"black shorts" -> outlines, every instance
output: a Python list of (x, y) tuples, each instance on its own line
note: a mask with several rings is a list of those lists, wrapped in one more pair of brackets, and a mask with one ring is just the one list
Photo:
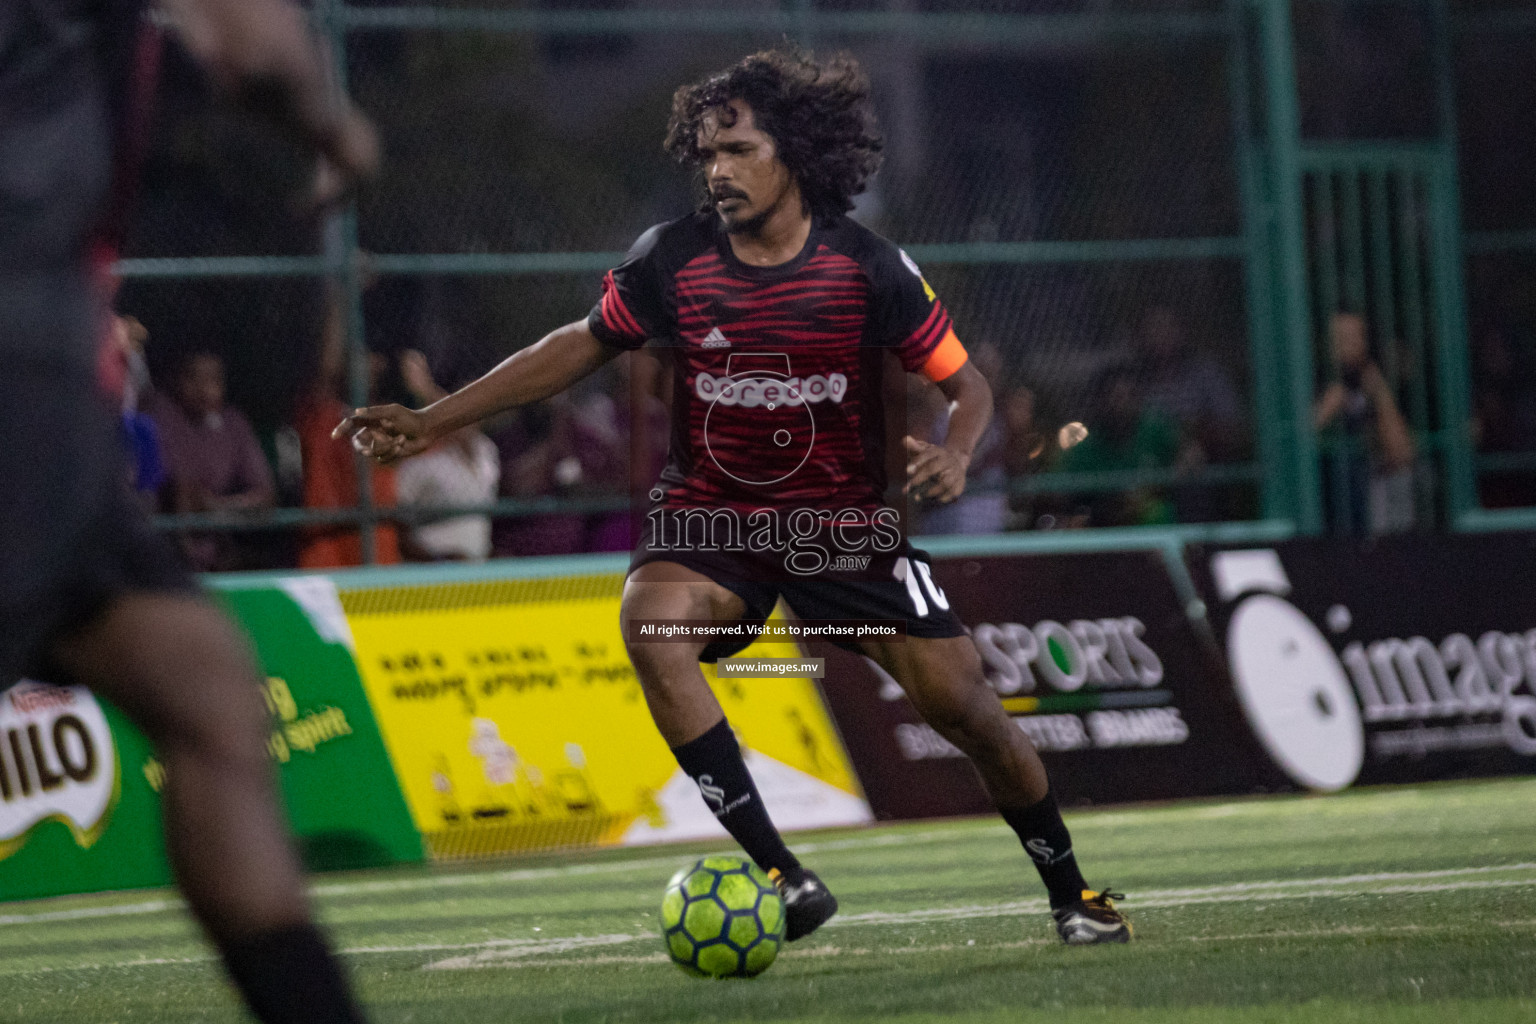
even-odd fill
[(117, 596), (130, 591), (196, 592), (196, 585), (180, 554), (167, 539), (155, 533), (128, 491), (126, 456), (115, 419), (88, 372), (13, 356), (0, 374), (0, 690), (24, 676), (43, 676), (48, 682), (67, 683), (52, 670), (47, 657), (52, 642), (89, 621)]
[[(968, 635), (968, 631), (951, 609), (947, 597), (932, 576), (930, 557), (903, 537), (897, 549), (870, 560), (870, 565), (854, 571), (828, 571), (803, 575), (785, 572), (782, 559), (744, 551), (700, 550), (673, 543), (657, 546), (648, 522), (642, 526), (640, 541), (632, 557), (629, 573), (650, 562), (673, 562), (702, 575), (739, 596), (747, 606), (741, 622), (759, 625), (771, 615), (780, 597), (800, 620), (903, 621), (908, 638), (947, 638)], [(714, 641), (702, 650), (699, 660), (710, 663), (737, 653), (751, 643), (751, 639)], [(840, 646), (860, 653), (857, 641), (833, 639)]]

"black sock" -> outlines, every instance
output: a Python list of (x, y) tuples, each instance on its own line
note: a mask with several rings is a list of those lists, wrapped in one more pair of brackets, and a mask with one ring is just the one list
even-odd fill
[(701, 736), (672, 750), (681, 767), (697, 784), (706, 803), (723, 825), (753, 861), (764, 871), (790, 873), (799, 867), (799, 862), (789, 851), (772, 822), (743, 760), (740, 748), (728, 722), (723, 720)]
[(222, 950), (227, 971), (256, 1018), (265, 1024), (363, 1024), (364, 1018), (339, 967), (319, 931), (312, 923), (282, 928), (224, 944)]
[(1000, 814), (1018, 835), (1047, 888), (1051, 907), (1055, 909), (1080, 899), (1087, 885), (1079, 869), (1072, 849), (1070, 835), (1063, 821), (1053, 792), (1049, 792), (1042, 800), (1026, 808), (1000, 808)]

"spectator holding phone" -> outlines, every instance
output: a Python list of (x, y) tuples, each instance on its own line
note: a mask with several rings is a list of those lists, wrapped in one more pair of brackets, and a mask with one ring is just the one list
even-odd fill
[(1314, 427), (1320, 432), (1336, 425), (1343, 439), (1334, 454), (1336, 486), (1347, 488), (1347, 520), (1334, 524), (1340, 531), (1364, 536), (1403, 532), (1413, 527), (1414, 511), (1412, 468), (1416, 453), (1414, 440), (1389, 383), (1371, 356), (1366, 321), (1360, 314), (1340, 311), (1332, 316), (1330, 327), (1332, 349), (1338, 377), (1326, 387), (1314, 406)]

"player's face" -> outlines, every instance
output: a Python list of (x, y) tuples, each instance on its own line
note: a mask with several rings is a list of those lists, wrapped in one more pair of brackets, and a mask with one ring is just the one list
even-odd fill
[(1369, 347), (1363, 318), (1350, 313), (1339, 313), (1334, 316), (1332, 322), (1332, 338), (1335, 357), (1340, 366), (1349, 369), (1357, 369), (1364, 366), (1369, 359)]
[(210, 415), (223, 409), (225, 382), (223, 364), (217, 357), (202, 353), (192, 358), (186, 367), (177, 385), (178, 398), (189, 411), (201, 415)]
[(795, 193), (793, 177), (778, 156), (773, 138), (756, 126), (751, 108), (738, 99), (728, 103), (728, 113), (707, 115), (704, 120), (698, 140), (707, 185), (716, 210), (728, 230), (734, 233), (756, 233)]

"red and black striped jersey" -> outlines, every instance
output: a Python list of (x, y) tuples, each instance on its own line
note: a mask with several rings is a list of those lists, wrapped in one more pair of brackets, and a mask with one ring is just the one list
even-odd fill
[(605, 344), (636, 349), (649, 341), (672, 349), (675, 379), (672, 435), (667, 466), (662, 475), (663, 505), (675, 508), (789, 508), (870, 510), (879, 507), (886, 483), (885, 367), (894, 354), (904, 369), (941, 381), (966, 362), (948, 314), (911, 259), (895, 245), (846, 217), (814, 225), (802, 252), (786, 264), (764, 268), (740, 262), (714, 214), (700, 213), (649, 229), (603, 282), (603, 297), (588, 317), (591, 330)]

